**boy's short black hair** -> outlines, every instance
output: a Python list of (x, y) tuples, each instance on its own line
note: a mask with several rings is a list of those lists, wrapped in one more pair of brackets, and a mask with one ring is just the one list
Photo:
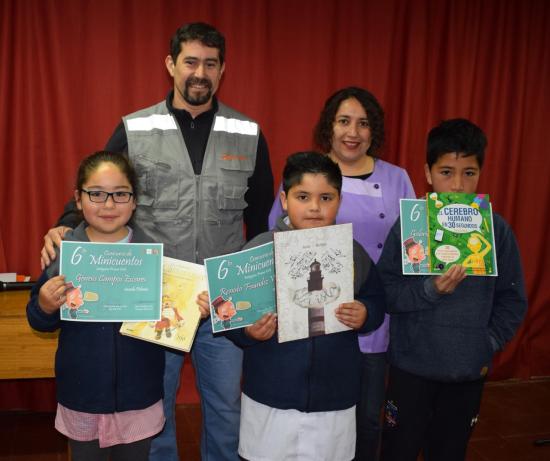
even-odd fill
[(283, 172), (283, 189), (286, 195), (292, 187), (301, 183), (303, 175), (308, 173), (313, 174), (321, 174), (325, 176), (329, 184), (337, 189), (338, 193), (341, 194), (342, 182), (342, 175), (339, 166), (326, 155), (312, 151), (306, 151), (292, 154), (288, 157)]
[(220, 65), (223, 65), (225, 57), (225, 38), (219, 31), (209, 24), (198, 22), (184, 25), (179, 28), (171, 39), (170, 44), (170, 53), (174, 63), (177, 61), (177, 57), (180, 53), (181, 49), (181, 44), (185, 42), (198, 41), (207, 47), (216, 48), (219, 53), (219, 57)]
[(426, 161), (429, 168), (442, 156), (448, 153), (455, 153), (462, 156), (475, 156), (480, 168), (483, 166), (484, 157), (487, 144), (487, 139), (485, 133), (476, 125), (467, 119), (457, 118), (442, 121), (439, 125), (431, 129), (428, 135), (427, 146), (427, 156)]

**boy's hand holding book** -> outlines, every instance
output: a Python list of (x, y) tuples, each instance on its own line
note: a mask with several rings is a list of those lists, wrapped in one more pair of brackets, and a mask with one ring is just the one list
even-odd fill
[(445, 273), (441, 275), (434, 277), (434, 284), (436, 291), (440, 294), (452, 294), (458, 285), (466, 276), (466, 268), (459, 264), (455, 264)]
[(365, 322), (368, 315), (366, 307), (364, 304), (356, 300), (352, 302), (346, 303), (341, 303), (335, 311), (335, 315), (338, 320), (345, 325), (355, 330), (361, 328)]
[(271, 338), (274, 334), (276, 330), (277, 326), (277, 318), (275, 313), (266, 313), (258, 320), (252, 325), (245, 328), (245, 333), (251, 338), (260, 341), (265, 341)]

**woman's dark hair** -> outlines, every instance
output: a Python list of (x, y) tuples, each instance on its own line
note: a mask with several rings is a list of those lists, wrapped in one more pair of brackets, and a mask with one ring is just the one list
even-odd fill
[(85, 183), (89, 178), (99, 167), (102, 163), (111, 163), (118, 167), (119, 169), (126, 177), (131, 186), (134, 195), (134, 199), (137, 199), (138, 188), (137, 185), (137, 176), (133, 167), (130, 163), (126, 155), (107, 151), (98, 151), (83, 159), (78, 169), (76, 183), (76, 188), (79, 192)]
[(333, 126), (336, 114), (342, 102), (348, 99), (353, 98), (357, 100), (365, 110), (371, 131), (371, 144), (367, 152), (368, 155), (379, 157), (379, 151), (384, 142), (384, 113), (382, 107), (372, 93), (364, 89), (356, 87), (348, 87), (338, 91), (331, 96), (326, 101), (314, 130), (314, 141), (323, 153), (329, 153), (331, 150), (333, 134)]
[(342, 187), (342, 175), (339, 166), (334, 162), (329, 157), (318, 152), (307, 151), (305, 152), (297, 152), (288, 156), (283, 172), (283, 189), (287, 195), (291, 188), (301, 183), (304, 174), (320, 174), (325, 176), (328, 183), (340, 192)]

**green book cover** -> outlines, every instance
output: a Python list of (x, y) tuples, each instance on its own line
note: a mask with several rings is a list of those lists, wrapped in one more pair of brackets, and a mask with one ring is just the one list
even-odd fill
[(428, 227), (428, 251), (430, 266), (430, 274), (440, 274), (446, 272), (451, 265), (460, 264), (466, 267), (467, 275), (494, 276), (498, 275), (495, 255), (492, 210), (488, 194), (442, 193), (432, 192), (427, 194), (426, 203)]

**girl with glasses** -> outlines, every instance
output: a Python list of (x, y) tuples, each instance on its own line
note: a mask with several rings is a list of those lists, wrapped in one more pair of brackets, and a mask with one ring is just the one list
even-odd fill
[[(152, 437), (162, 429), (165, 421), (162, 402), (163, 390), (164, 350), (157, 345), (121, 335), (119, 331), (121, 324), (117, 322), (72, 322), (60, 320), (59, 310), (70, 294), (63, 275), (59, 275), (59, 256), (46, 271), (45, 270), (31, 292), (31, 298), (27, 306), (28, 321), (35, 330), (46, 332), (60, 330), (55, 368), (58, 405), (55, 424), (56, 429), (68, 437), (73, 460), (147, 460)], [(145, 243), (152, 241), (138, 227), (128, 225), (136, 205), (136, 173), (124, 155), (107, 152), (97, 152), (83, 160), (79, 168), (74, 195), (78, 209), (82, 212), (85, 221), (65, 235), (65, 240), (120, 243), (129, 242)]]

